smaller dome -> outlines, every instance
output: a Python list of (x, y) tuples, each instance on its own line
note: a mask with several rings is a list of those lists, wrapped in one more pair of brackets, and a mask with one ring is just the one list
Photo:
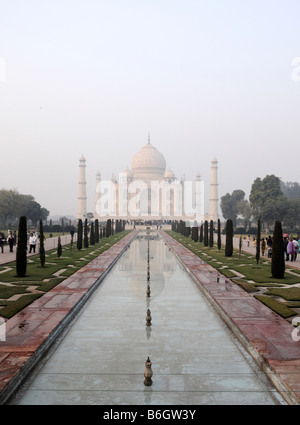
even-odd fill
[(133, 175), (132, 171), (128, 168), (123, 172), (123, 175), (129, 178), (132, 178), (133, 176)]
[(165, 179), (175, 179), (175, 175), (173, 171), (169, 169), (169, 170), (166, 171), (164, 175)]

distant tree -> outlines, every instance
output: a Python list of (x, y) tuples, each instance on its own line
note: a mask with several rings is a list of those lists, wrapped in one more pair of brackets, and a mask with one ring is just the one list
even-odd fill
[(209, 246), (212, 247), (213, 247), (214, 241), (214, 225), (213, 220), (210, 220), (210, 224), (209, 239)]
[(204, 246), (208, 246), (208, 222), (209, 221), (205, 220), (204, 225)]
[(225, 256), (227, 257), (231, 257), (233, 254), (233, 221), (230, 219), (228, 219), (226, 223), (226, 235), (225, 252)]
[(111, 235), (111, 229), (112, 225), (111, 224), (111, 219), (108, 219), (106, 225), (106, 237), (110, 237)]
[(95, 242), (96, 244), (99, 243), (99, 222), (97, 218), (95, 221)]
[(240, 258), (242, 250), (242, 234), (239, 239), (239, 258)]
[(193, 226), (192, 228), (192, 232), (191, 236), (193, 241), (196, 242), (198, 242), (198, 228), (197, 226)]
[(256, 248), (256, 261), (257, 265), (258, 265), (260, 258), (260, 251), (261, 233), (261, 222), (262, 221), (258, 220), (257, 227)]
[(45, 265), (45, 257), (46, 259), (44, 243), (45, 238), (43, 228), (43, 223), (41, 219), (40, 218), (39, 225), (39, 253), (41, 266), (44, 267)]
[(57, 257), (60, 258), (62, 254), (62, 249), (61, 240), (60, 236), (58, 236), (58, 240), (57, 253)]
[(289, 199), (287, 202), (287, 211), (283, 218), (282, 219), (284, 227), (290, 229), (295, 229), (300, 226), (300, 199)]
[(239, 203), (244, 200), (245, 194), (246, 193), (242, 190), (234, 190), (231, 195), (228, 192), (225, 196), (221, 197), (221, 201), (220, 205), (223, 217), (226, 219), (232, 219), (234, 228), (236, 225), (236, 221), (239, 214), (240, 213), (239, 208), (243, 204)]
[(261, 221), (264, 226), (262, 227), (269, 227), (269, 225), (280, 218), (283, 218), (288, 211), (288, 201), (282, 192), (280, 179), (274, 175), (268, 175), (263, 179), (257, 178), (252, 185), (249, 199), (254, 218)]
[(221, 226), (220, 219), (218, 219), (218, 228), (217, 241), (217, 245), (219, 252), (221, 249)]
[(94, 228), (94, 224), (92, 221), (91, 225), (90, 236), (90, 245), (95, 245), (95, 237)]
[(100, 229), (100, 239), (104, 238), (103, 237), (103, 227), (101, 224)]
[(281, 223), (278, 219), (275, 224), (272, 243), (272, 247), (271, 268), (271, 273), (273, 278), (280, 278), (278, 279), (284, 278), (285, 270), (284, 247), (283, 242), (283, 238), (282, 227)]
[(77, 249), (80, 250), (82, 249), (83, 239), (82, 240), (83, 234), (83, 228), (82, 219), (79, 219), (78, 221), (77, 238)]
[(287, 182), (285, 183), (281, 181), (281, 189), (283, 193), (289, 200), (293, 200), (297, 199), (300, 200), (300, 186), (298, 182)]
[(16, 272), (18, 277), (24, 277), (26, 276), (27, 264), (27, 220), (25, 216), (21, 216), (19, 220), (18, 241), (16, 255)]
[(49, 213), (50, 212), (46, 209), (41, 207), (41, 205), (37, 202), (33, 200), (26, 203), (26, 204), (23, 208), (23, 210), (28, 220), (31, 220), (34, 227), (35, 226), (36, 227), (39, 220), (40, 219), (44, 220), (48, 217)]
[(87, 218), (85, 219), (84, 230), (84, 238), (83, 245), (84, 243), (84, 248), (88, 248), (89, 245), (88, 240), (88, 227)]

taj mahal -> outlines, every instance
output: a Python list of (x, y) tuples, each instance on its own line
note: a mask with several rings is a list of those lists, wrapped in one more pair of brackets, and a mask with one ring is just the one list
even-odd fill
[[(102, 180), (100, 171), (96, 173), (95, 192), (95, 201), (94, 218), (100, 220), (106, 220), (107, 218), (133, 220), (160, 220), (187, 220), (201, 223), (206, 220), (218, 221), (218, 178), (217, 174), (218, 162), (215, 157), (211, 162), (211, 178), (209, 192), (209, 213), (204, 213), (204, 184), (198, 171), (193, 182), (185, 180), (185, 178), (177, 179), (173, 171), (166, 168), (166, 160), (162, 153), (150, 143), (150, 135), (147, 142), (133, 157), (131, 163), (131, 170), (128, 166), (125, 171), (119, 173), (118, 180), (114, 173), (110, 180)], [(78, 205), (77, 219), (85, 219), (87, 215), (86, 177), (85, 175), (86, 161), (83, 154), (79, 160)]]

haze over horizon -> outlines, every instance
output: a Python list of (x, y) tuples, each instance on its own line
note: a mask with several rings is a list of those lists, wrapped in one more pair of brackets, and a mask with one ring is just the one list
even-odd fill
[(171, 168), (178, 178), (193, 180), (199, 171), (204, 181), (207, 194), (209, 190), (211, 161), (215, 155), (218, 161), (219, 197), (240, 188), (248, 196), (255, 178), (274, 174), (285, 182), (299, 182), (298, 159), (299, 155), (300, 67), (299, 27), (300, 5), (299, 0), (247, 0), (243, 1), (165, 0), (140, 1), (136, 0), (64, 0), (44, 1), (32, 0), (0, 1), (0, 129), (2, 153), (0, 189), (16, 189), (20, 193), (33, 195), (35, 200), (50, 211), (50, 216), (77, 216), (79, 159), (83, 153), (86, 160), (88, 211), (94, 212), (96, 173), (100, 171), (103, 179), (108, 179), (130, 167), (133, 155), (146, 144), (150, 132), (151, 142), (166, 158), (167, 168)]

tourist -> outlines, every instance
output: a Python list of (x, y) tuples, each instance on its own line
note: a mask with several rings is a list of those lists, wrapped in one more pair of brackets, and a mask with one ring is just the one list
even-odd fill
[(289, 261), (289, 260), (289, 256), (291, 256), (291, 260), (290, 261), (295, 261), (294, 260), (295, 251), (295, 247), (293, 241), (293, 237), (291, 236), (287, 246), (287, 256), (286, 261)]
[(29, 239), (29, 245), (30, 247), (29, 252), (30, 254), (33, 250), (34, 254), (35, 252), (37, 240), (37, 238), (35, 234), (31, 233)]
[(286, 261), (288, 261), (288, 257), (287, 250), (288, 240), (287, 236), (284, 236), (283, 240), (284, 254), (284, 255), (286, 259)]
[(4, 253), (4, 236), (1, 232), (0, 234), (0, 242), (1, 252)]
[(13, 234), (10, 232), (7, 239), (7, 242), (9, 246), (10, 250), (10, 252), (13, 252), (14, 240)]
[(266, 244), (264, 237), (261, 241), (261, 248), (262, 256), (264, 256)]
[(267, 239), (267, 245), (268, 247), (272, 248), (272, 239), (270, 235), (269, 235)]
[(293, 241), (295, 247), (294, 260), (295, 262), (297, 258), (298, 248), (298, 242), (296, 238), (294, 236)]
[(248, 235), (247, 240), (247, 245), (249, 248), (250, 242), (250, 235)]

